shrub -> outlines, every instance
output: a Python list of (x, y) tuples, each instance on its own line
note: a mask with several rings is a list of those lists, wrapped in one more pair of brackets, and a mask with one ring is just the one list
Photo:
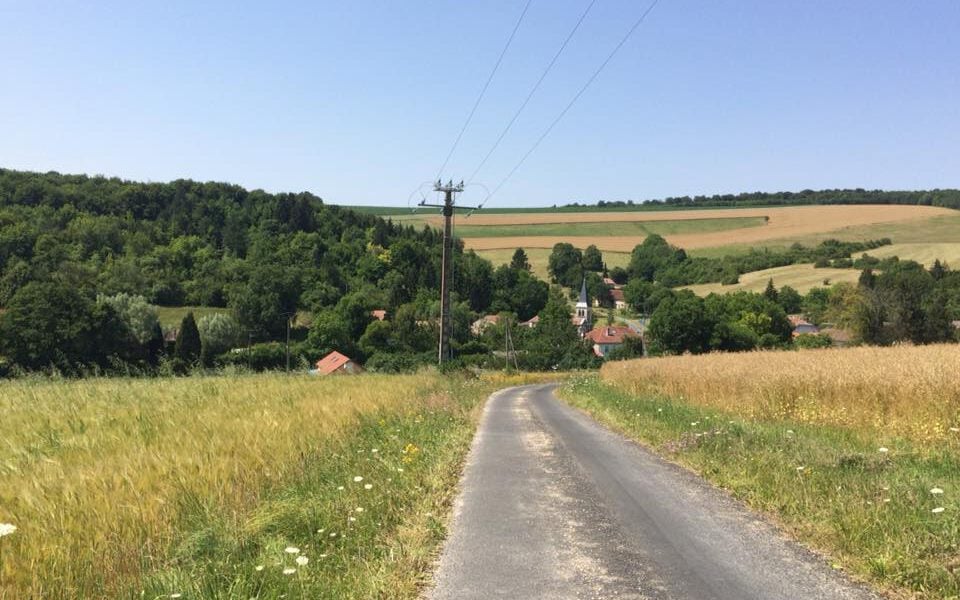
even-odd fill
[(254, 371), (278, 370), (285, 367), (286, 361), (285, 345), (278, 342), (255, 344), (247, 348), (234, 349), (219, 356), (216, 361), (225, 366), (245, 367)]

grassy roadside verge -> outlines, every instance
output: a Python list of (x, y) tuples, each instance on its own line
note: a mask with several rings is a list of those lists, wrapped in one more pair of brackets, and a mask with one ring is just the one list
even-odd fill
[(836, 425), (744, 417), (733, 411), (696, 405), (652, 392), (634, 394), (602, 382), (597, 375), (572, 379), (560, 388), (560, 396), (604, 423), (649, 446), (667, 458), (689, 467), (754, 508), (771, 515), (795, 538), (829, 555), (834, 566), (843, 568), (898, 597), (953, 598), (960, 594), (960, 457), (956, 442), (936, 447), (911, 443), (910, 439), (883, 437), (875, 432)]
[(141, 598), (415, 598), (444, 535), (445, 519), (483, 400), (495, 389), (524, 382), (520, 379), (477, 380), (426, 374), (325, 379), (268, 375), (147, 380), (17, 381), (0, 383), (0, 523), (14, 524), (17, 530), (0, 538), (0, 598), (136, 597)]

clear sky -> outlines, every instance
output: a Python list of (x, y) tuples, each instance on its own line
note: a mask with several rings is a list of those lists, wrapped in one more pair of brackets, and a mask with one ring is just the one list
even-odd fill
[[(331, 203), (405, 205), (412, 189), (435, 176), (527, 0), (480, 0), (295, 2), (97, 1), (0, 0), (0, 166), (16, 169), (101, 174), (154, 182), (182, 178), (225, 181), (270, 191), (312, 191)], [(852, 187), (906, 189), (960, 186), (960, 3), (956, 0), (662, 0), (591, 87), (491, 203), (491, 207), (722, 193)], [(468, 177), (558, 48), (590, 0), (533, 0), (515, 39), (444, 176)], [(647, 6), (647, 0), (598, 0), (537, 94), (476, 180), (494, 187), (529, 148)]]

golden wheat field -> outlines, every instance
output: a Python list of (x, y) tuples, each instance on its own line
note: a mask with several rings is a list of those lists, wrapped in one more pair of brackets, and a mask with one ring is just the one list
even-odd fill
[[(390, 571), (373, 559), (382, 551), (371, 544), (353, 551), (337, 538), (310, 539), (314, 520), (333, 522), (339, 531), (347, 531), (340, 503), (364, 501), (382, 525), (408, 514), (401, 498), (421, 498), (429, 507), (430, 495), (413, 488), (434, 480), (429, 472), (421, 476), (400, 449), (413, 446), (427, 456), (433, 440), (459, 439), (447, 452), (453, 461), (470, 436), (459, 407), (437, 374), (321, 379), (307, 376), (249, 375), (161, 379), (19, 380), (0, 383), (0, 523), (16, 530), (0, 537), (0, 598), (130, 597), (140, 589), (190, 592), (189, 597), (205, 597), (228, 586), (236, 592), (271, 587), (280, 594), (289, 583), (272, 564), (283, 559), (284, 540), (310, 552), (314, 562), (295, 583), (333, 589), (334, 576), (349, 580), (343, 589), (360, 591), (398, 584), (372, 581)], [(374, 437), (359, 449), (380, 446), (380, 454), (331, 456), (338, 440), (355, 439), (362, 421), (374, 415), (384, 424), (383, 439)], [(392, 564), (404, 572), (429, 564), (429, 558), (404, 559), (411, 549), (423, 552), (409, 535), (403, 546), (389, 549)], [(359, 519), (352, 534), (359, 541), (387, 544), (373, 522), (366, 531)], [(330, 545), (328, 561), (342, 560), (344, 567), (316, 562), (323, 543)], [(366, 491), (348, 477), (362, 470), (374, 491)], [(407, 433), (391, 442), (407, 413), (412, 415)], [(403, 483), (392, 464), (408, 466), (409, 478)], [(478, 398), (487, 392), (474, 388), (457, 396)], [(444, 466), (441, 479), (455, 479), (456, 471)], [(343, 467), (353, 472), (317, 477)], [(439, 486), (438, 497), (447, 497), (447, 482)], [(253, 571), (257, 563), (269, 566), (263, 574)], [(325, 484), (326, 476), (342, 479)]]
[(682, 399), (688, 403), (716, 408), (760, 420), (787, 420), (865, 429), (892, 436), (901, 436), (926, 444), (945, 440), (960, 441), (960, 345), (934, 345), (928, 346), (873, 347), (670, 357), (607, 363), (600, 372), (604, 381), (632, 393), (654, 393)]
[[(539, 213), (475, 214), (470, 219), (470, 226), (532, 225), (555, 223), (594, 223), (598, 222), (704, 220), (724, 218), (768, 217), (767, 223), (761, 226), (710, 232), (671, 234), (664, 236), (673, 244), (687, 249), (710, 248), (736, 244), (753, 244), (770, 242), (780, 239), (810, 236), (853, 227), (887, 224), (912, 223), (956, 214), (949, 209), (924, 206), (874, 205), (847, 206), (813, 206), (647, 212)], [(551, 248), (556, 242), (567, 242), (582, 248), (594, 243), (602, 250), (629, 252), (642, 240), (643, 236), (554, 236), (519, 235), (499, 237), (476, 237), (464, 239), (466, 247), (476, 250), (516, 248)], [(439, 226), (439, 217), (430, 217), (424, 221)]]

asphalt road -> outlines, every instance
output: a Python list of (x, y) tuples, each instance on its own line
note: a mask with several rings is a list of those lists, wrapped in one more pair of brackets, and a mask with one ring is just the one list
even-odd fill
[(868, 599), (876, 596), (848, 580), (734, 500), (687, 471), (666, 462), (553, 398), (551, 385), (511, 388), (494, 394), (488, 402), (469, 457), (450, 532), (428, 597), (434, 600), (550, 598), (753, 599)]

